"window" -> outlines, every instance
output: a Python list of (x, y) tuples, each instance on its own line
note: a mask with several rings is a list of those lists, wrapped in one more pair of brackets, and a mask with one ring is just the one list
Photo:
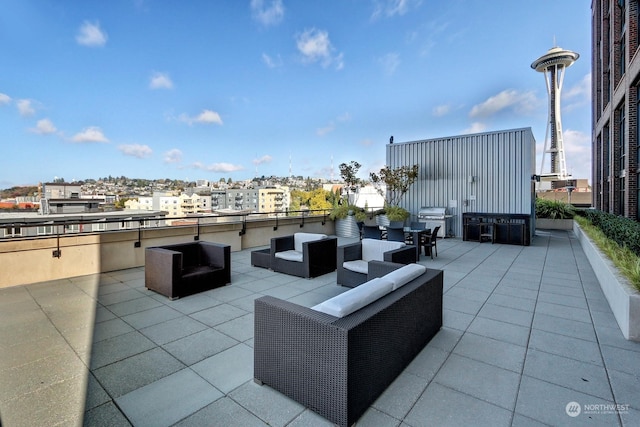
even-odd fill
[(619, 137), (618, 142), (619, 148), (619, 158), (620, 164), (619, 168), (621, 172), (626, 169), (625, 163), (626, 157), (626, 145), (625, 141), (626, 137), (625, 131), (626, 125), (626, 109), (624, 105), (622, 105), (619, 110)]
[(621, 76), (625, 74), (626, 68), (626, 0), (618, 0), (618, 5), (620, 9), (620, 35), (619, 33), (620, 47), (619, 68)]
[(43, 226), (38, 226), (37, 229), (37, 235), (49, 235), (54, 234), (54, 227), (51, 225), (47, 225)]
[(5, 233), (5, 237), (13, 237), (20, 236), (22, 235), (20, 227), (8, 227), (4, 229)]
[(76, 233), (80, 232), (80, 225), (78, 224), (67, 224), (69, 225), (65, 225), (65, 233)]
[(624, 176), (620, 178), (619, 179), (619, 191), (618, 210), (617, 214), (625, 216), (625, 178)]
[(609, 180), (610, 178), (611, 157), (610, 154), (610, 137), (609, 126), (605, 125), (603, 129), (603, 149), (602, 153), (603, 159), (602, 158), (603, 164), (603, 179)]

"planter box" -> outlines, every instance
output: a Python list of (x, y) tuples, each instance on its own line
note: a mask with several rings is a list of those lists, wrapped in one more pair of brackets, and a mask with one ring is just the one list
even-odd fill
[(632, 341), (636, 341), (640, 342), (640, 292), (631, 286), (626, 279), (619, 274), (616, 268), (613, 264), (588, 237), (579, 226), (577, 222), (574, 222), (573, 230), (577, 237), (594, 271), (619, 326), (625, 338)]
[(574, 223), (573, 219), (558, 219), (540, 218), (536, 218), (536, 229), (566, 230), (571, 230), (573, 227), (573, 223)]

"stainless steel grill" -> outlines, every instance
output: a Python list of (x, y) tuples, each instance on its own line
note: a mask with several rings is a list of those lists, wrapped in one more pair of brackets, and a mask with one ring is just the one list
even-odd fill
[(445, 238), (443, 237), (452, 236), (451, 222), (454, 215), (450, 215), (448, 209), (445, 207), (420, 207), (418, 214), (418, 221), (426, 223), (426, 228), (433, 229), (440, 225), (440, 229), (438, 233), (438, 237)]

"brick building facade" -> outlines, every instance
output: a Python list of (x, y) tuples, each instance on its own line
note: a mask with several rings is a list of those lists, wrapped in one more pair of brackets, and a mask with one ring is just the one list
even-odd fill
[(639, 220), (638, 199), (640, 194), (638, 160), (640, 139), (638, 133), (638, 120), (640, 96), (640, 62), (638, 30), (640, 15), (639, 0), (592, 0), (592, 112), (593, 116), (592, 157), (593, 206), (600, 210)]

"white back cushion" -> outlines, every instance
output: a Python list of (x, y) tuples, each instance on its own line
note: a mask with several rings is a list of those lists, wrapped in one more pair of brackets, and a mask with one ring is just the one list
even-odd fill
[(375, 301), (392, 291), (393, 286), (392, 282), (383, 278), (375, 278), (358, 286), (321, 303), (311, 308), (314, 310), (326, 313), (340, 318), (346, 316)]
[(375, 260), (380, 261), (384, 261), (384, 253), (388, 251), (398, 249), (405, 246), (405, 243), (401, 242), (390, 241), (373, 239), (362, 239), (361, 243), (362, 245), (362, 259), (366, 261), (370, 261)]
[(301, 252), (303, 251), (303, 243), (306, 242), (318, 240), (326, 238), (327, 236), (326, 234), (312, 233), (294, 233), (294, 250)]
[(414, 279), (422, 274), (426, 271), (426, 267), (418, 264), (413, 263), (404, 266), (385, 275), (382, 277), (393, 282), (393, 290), (395, 290)]

